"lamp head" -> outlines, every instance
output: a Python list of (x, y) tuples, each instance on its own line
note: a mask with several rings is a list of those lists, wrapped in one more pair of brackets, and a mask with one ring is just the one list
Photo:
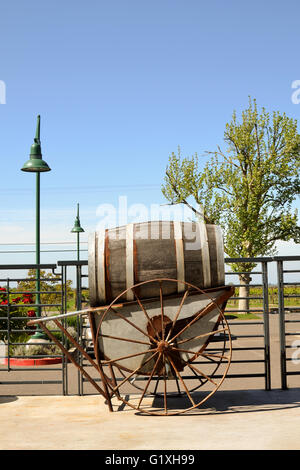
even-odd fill
[(81, 226), (80, 224), (79, 213), (79, 204), (77, 204), (77, 215), (75, 219), (74, 226), (71, 231), (71, 233), (79, 233), (84, 232), (84, 230)]
[(81, 227), (79, 219), (76, 217), (74, 224), (74, 226), (71, 231), (73, 233), (79, 233), (84, 232), (84, 229)]
[(40, 138), (40, 114), (37, 117), (37, 122), (36, 135), (34, 139), (34, 142), (31, 147), (30, 154), (30, 159), (25, 163), (21, 169), (22, 171), (31, 172), (45, 172), (51, 170), (47, 163), (42, 159), (41, 145)]

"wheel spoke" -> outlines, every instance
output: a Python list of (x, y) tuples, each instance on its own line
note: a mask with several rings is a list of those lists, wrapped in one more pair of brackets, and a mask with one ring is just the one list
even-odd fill
[(171, 342), (175, 340), (175, 339), (185, 331), (193, 324), (200, 319), (204, 317), (214, 309), (218, 309), (221, 313), (220, 305), (218, 304), (222, 304), (228, 298), (228, 294), (227, 293), (219, 295), (215, 300), (210, 299), (213, 300), (205, 307), (201, 310), (195, 313), (194, 315), (194, 319), (180, 331), (169, 341)]
[(164, 373), (163, 371), (164, 377), (164, 405), (165, 413), (167, 416), (167, 388), (166, 371), (165, 356), (163, 353), (164, 363)]
[(174, 363), (170, 357), (171, 356), (168, 356), (168, 360), (174, 369), (186, 392), (191, 402), (195, 407), (196, 405), (188, 390), (184, 381), (176, 367)]
[(190, 323), (180, 330), (175, 336), (171, 338), (170, 342), (172, 342), (185, 331), (193, 324), (208, 313), (215, 308), (215, 304), (212, 302), (205, 307), (205, 308), (200, 311), (196, 312), (195, 316)]
[(147, 312), (139, 297), (137, 295), (134, 289), (132, 289), (138, 303), (141, 309), (145, 315), (151, 326), (158, 340), (160, 340), (158, 333), (154, 326), (152, 321)]
[(172, 347), (172, 351), (173, 350), (180, 352), (191, 354), (195, 356), (197, 356), (201, 354), (200, 352), (190, 351), (192, 350), (187, 350), (179, 348)]
[(200, 352), (196, 352), (194, 351), (177, 348), (173, 347), (172, 349), (176, 351), (194, 355), (195, 356), (193, 360), (199, 357), (200, 356), (206, 357), (211, 360), (211, 361), (215, 363), (220, 361), (213, 361), (214, 360), (210, 358), (212, 358), (227, 359), (225, 360), (229, 361), (229, 359), (227, 356), (221, 355), (212, 354)]
[[(202, 378), (197, 375), (195, 371), (191, 368), (191, 370), (196, 377), (200, 382), (201, 383), (200, 387), (201, 386), (205, 383)], [(199, 386), (195, 387), (198, 388), (199, 388)]]
[(156, 361), (150, 376), (148, 380), (145, 388), (139, 401), (138, 408), (139, 408), (146, 392), (148, 388), (153, 376), (156, 369), (159, 361), (161, 357), (162, 353), (159, 353), (159, 355)]
[(211, 382), (216, 386), (218, 385), (217, 383), (208, 376), (202, 372), (196, 367), (193, 365), (189, 363), (187, 363), (188, 367), (195, 370), (196, 372), (206, 378), (207, 380)]
[(181, 344), (194, 340), (206, 337), (213, 335), (214, 335), (217, 333), (224, 332), (222, 331), (228, 330), (228, 327), (227, 327), (220, 329), (211, 331), (211, 332), (206, 333), (190, 338), (185, 339), (183, 340), (177, 341), (177, 344)]
[(107, 335), (99, 333), (98, 337), (99, 336), (104, 337), (110, 339), (114, 339), (122, 341), (130, 342), (134, 343), (143, 344), (149, 346), (152, 344), (150, 342), (148, 343), (142, 341), (129, 339), (129, 338), (116, 337), (116, 336)]
[(123, 315), (111, 307), (110, 308), (116, 315), (124, 320), (132, 326), (139, 331), (145, 336), (146, 336), (152, 341), (157, 343), (158, 341), (156, 340), (150, 335), (141, 329), (136, 325), (129, 320)]
[[(207, 359), (211, 362), (209, 363), (218, 364), (220, 363), (220, 359), (219, 361), (214, 359), (215, 358), (208, 357), (203, 354), (200, 355), (203, 357), (207, 357)], [(200, 356), (196, 356), (198, 357), (192, 359), (192, 361), (195, 361), (193, 360), (197, 358)]]
[(145, 365), (152, 360), (155, 355), (158, 354), (158, 351), (157, 351), (153, 353), (150, 358), (149, 358), (145, 361), (130, 374), (129, 376), (125, 377), (125, 379), (112, 390), (116, 391), (119, 388), (135, 374)]
[(180, 389), (178, 380), (177, 375), (175, 375), (175, 379), (178, 392), (179, 395), (181, 395), (181, 390)]
[[(113, 369), (113, 365), (110, 364), (108, 365), (111, 375), (113, 387), (116, 387), (117, 384), (114, 371)], [(117, 397), (120, 398), (120, 395), (118, 390), (115, 392)]]
[(167, 337), (166, 340), (167, 342), (172, 332), (176, 322), (177, 321), (183, 305), (190, 291), (188, 290), (186, 290), (183, 297), (182, 298), (180, 305), (173, 321)]
[(155, 395), (156, 394), (159, 382), (159, 376), (156, 381), (155, 389), (154, 390), (153, 394)]
[(231, 359), (227, 356), (214, 354), (206, 353), (201, 353), (202, 356), (210, 358), (217, 358), (224, 359), (228, 361)]
[(153, 352), (157, 350), (155, 349), (152, 349), (138, 353), (133, 354), (125, 356), (115, 359), (108, 360), (106, 361), (102, 361), (102, 365), (103, 363), (104, 365), (114, 363), (118, 361), (122, 361), (122, 360), (138, 356), (145, 354), (149, 353), (147, 352)]

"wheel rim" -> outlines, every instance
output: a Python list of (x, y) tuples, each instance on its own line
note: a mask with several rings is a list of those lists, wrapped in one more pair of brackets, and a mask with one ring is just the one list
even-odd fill
[[(111, 383), (107, 384), (111, 391), (111, 395), (116, 394), (123, 403), (140, 412), (155, 415), (171, 415), (184, 413), (200, 406), (218, 390), (225, 378), (230, 365), (232, 352), (231, 337), (228, 323), (220, 307), (208, 293), (186, 282), (170, 279), (156, 279), (135, 285), (120, 294), (108, 307), (102, 316), (97, 329), (96, 338), (96, 356), (99, 366), (108, 365), (120, 372), (122, 377), (113, 387)], [(182, 339), (185, 332), (204, 318), (201, 314), (203, 310), (183, 321), (180, 317), (184, 303), (192, 291), (203, 295), (210, 301), (204, 309), (217, 310), (218, 320), (215, 330), (188, 338)], [(108, 338), (115, 341), (124, 341), (136, 346), (144, 345), (145, 350), (113, 358), (105, 356), (105, 360), (100, 361), (97, 355), (99, 348), (99, 337)], [(118, 301), (128, 290), (132, 290), (142, 313), (147, 321), (147, 328), (141, 328), (132, 322), (114, 308)], [(181, 297), (177, 311), (173, 320), (167, 317), (164, 310), (164, 303), (163, 286), (164, 282), (175, 282), (184, 284), (185, 290)], [(109, 314), (115, 316), (125, 322), (126, 326), (138, 330), (143, 339), (135, 340), (129, 337), (121, 337), (120, 333), (114, 336), (101, 334), (101, 328)], [(151, 316), (144, 305), (148, 301), (145, 299), (141, 300), (136, 293), (136, 288), (144, 284), (153, 282), (159, 283), (160, 315)], [(217, 353), (206, 351), (211, 338), (222, 332), (224, 337), (222, 353)], [(122, 389), (129, 384), (142, 392), (137, 404), (122, 396)], [(170, 410), (169, 407), (173, 397), (179, 394), (185, 396), (189, 404), (182, 409)], [(144, 404), (147, 396), (162, 397), (163, 405), (159, 410), (147, 409)], [(137, 368), (131, 369), (122, 365), (122, 361), (141, 356), (146, 357)], [(207, 373), (203, 372), (203, 366), (199, 366), (195, 359), (209, 359), (213, 364), (212, 372)], [(201, 387), (208, 384), (212, 389), (203, 397), (196, 398), (191, 395)], [(205, 343), (195, 353), (195, 347), (189, 350), (189, 342), (207, 338)], [(144, 380), (145, 386), (140, 386), (131, 383), (133, 379)], [(225, 366), (222, 374), (214, 378), (221, 365)], [(188, 379), (183, 373), (188, 370), (191, 375)], [(198, 381), (198, 385), (190, 385), (193, 380)], [(174, 387), (169, 387), (172, 381)], [(174, 380), (170, 381), (170, 375)], [(150, 369), (145, 370), (146, 366)]]

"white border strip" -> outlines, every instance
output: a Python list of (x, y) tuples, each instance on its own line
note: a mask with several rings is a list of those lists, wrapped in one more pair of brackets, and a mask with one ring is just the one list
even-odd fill
[(206, 224), (204, 223), (199, 223), (200, 242), (202, 255), (202, 264), (203, 270), (204, 288), (206, 287), (210, 287), (211, 283), (210, 261), (209, 249), (209, 245), (207, 233)]
[(101, 303), (105, 304), (106, 300), (105, 277), (105, 231), (103, 230), (97, 233), (97, 251), (98, 255), (97, 270), (97, 292), (98, 298)]
[[(133, 224), (128, 224), (126, 227), (126, 290), (134, 285), (134, 264), (133, 259), (134, 255), (133, 250), (133, 231), (134, 227)], [(134, 295), (132, 290), (128, 290), (126, 294), (126, 299), (129, 301), (134, 300)]]
[(224, 285), (225, 283), (225, 277), (224, 248), (223, 235), (222, 230), (220, 226), (215, 226), (216, 234), (215, 232), (216, 244), (217, 265), (218, 281), (219, 285)]
[(92, 231), (89, 235), (88, 240), (88, 275), (90, 291), (90, 301), (93, 306), (97, 303), (96, 284), (96, 264), (95, 247), (96, 233)]
[[(174, 221), (174, 235), (176, 255), (177, 275), (177, 279), (181, 281), (185, 281), (185, 277), (184, 256), (184, 251), (183, 238), (182, 227), (181, 222), (177, 221)], [(180, 283), (177, 284), (177, 289), (178, 293), (185, 291), (185, 285)]]
[(5, 360), (8, 354), (7, 353), (7, 345), (3, 342), (5, 341), (0, 340), (0, 364), (3, 365), (5, 364)]

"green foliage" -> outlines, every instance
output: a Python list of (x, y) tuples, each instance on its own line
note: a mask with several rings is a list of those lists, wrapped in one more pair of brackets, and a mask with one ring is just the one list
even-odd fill
[[(10, 304), (8, 309), (8, 295), (5, 287), (0, 287), (0, 340), (8, 341), (8, 323), (9, 325), (9, 337), (10, 343), (14, 343), (27, 342), (29, 338), (33, 333), (36, 328), (35, 326), (28, 327), (27, 323), (29, 319), (36, 316), (35, 308), (31, 307), (35, 302), (35, 295), (29, 291), (36, 291), (36, 273), (35, 269), (28, 270), (28, 280), (19, 282), (17, 288), (11, 289), (9, 296)], [(54, 274), (41, 271), (41, 290), (46, 293), (41, 293), (40, 298), (42, 304), (57, 304), (61, 305), (61, 281)], [(71, 287), (71, 281), (67, 281), (67, 301), (74, 303), (74, 293)], [(77, 327), (76, 318), (71, 318), (67, 320), (67, 327), (74, 327), (69, 331), (73, 331)], [(43, 310), (49, 314), (49, 311), (60, 310), (60, 307), (43, 307)], [(61, 333), (53, 333), (61, 340)], [(14, 351), (15, 346), (11, 346), (12, 354)], [(51, 279), (44, 282), (43, 278)], [(8, 321), (8, 310), (9, 312), (9, 324)], [(58, 327), (53, 326), (54, 329)]]
[(5, 287), (0, 287), (0, 340), (7, 342), (8, 340), (8, 328), (9, 330), (9, 338), (11, 343), (23, 341), (22, 340), (26, 334), (28, 317), (34, 316), (35, 314), (34, 310), (30, 309), (30, 305), (34, 303), (32, 295), (29, 293), (23, 294), (19, 296), (13, 290), (8, 294)]
[[(284, 286), (284, 303), (285, 307), (292, 306), (296, 307), (300, 306), (300, 286), (294, 285), (296, 286)], [(263, 308), (263, 302), (262, 298), (263, 294), (263, 290), (262, 287), (253, 287), (249, 286), (249, 295), (250, 299), (249, 306), (251, 308)], [(268, 288), (268, 294), (269, 306), (273, 307), (278, 305), (278, 288), (270, 286)], [(238, 299), (239, 293), (236, 289), (234, 296), (230, 298), (227, 304), (227, 308), (238, 308)], [(255, 298), (260, 296), (260, 299)]]
[[(226, 147), (225, 153), (218, 147), (217, 151), (208, 152), (210, 159), (201, 170), (197, 153), (190, 158), (182, 158), (179, 150), (177, 155), (174, 153), (170, 156), (162, 191), (167, 200), (172, 204), (183, 203), (190, 207), (198, 217), (206, 222), (220, 225), (223, 229), (226, 254), (231, 257), (249, 257), (273, 255), (276, 251), (274, 247), (277, 240), (300, 242), (300, 229), (297, 223), (297, 211), (292, 209), (292, 203), (300, 192), (299, 168), (300, 164), (300, 136), (297, 131), (297, 121), (277, 112), (270, 114), (263, 107), (260, 114), (257, 109), (256, 101), (249, 99), (249, 107), (242, 113), (240, 123), (234, 111), (231, 122), (226, 124), (224, 139)], [(235, 272), (242, 270), (250, 273), (254, 266), (253, 262), (231, 266)]]
[[(59, 279), (59, 277), (51, 273), (47, 273), (41, 269), (40, 274), (41, 279), (40, 284), (40, 288), (42, 292), (40, 296), (41, 302), (43, 304), (57, 304), (61, 305), (61, 282)], [(30, 269), (28, 272), (28, 279), (25, 281), (19, 281), (17, 289), (19, 291), (36, 291), (36, 284), (34, 279), (36, 278), (36, 273), (35, 269)], [(71, 287), (72, 280), (67, 280), (66, 285), (67, 299), (73, 297), (73, 291)], [(43, 307), (44, 312), (55, 309), (60, 310), (60, 307)], [(44, 278), (51, 279), (46, 281), (42, 279)], [(43, 291), (48, 292), (43, 294)]]
[(33, 344), (29, 345), (19, 345), (14, 348), (13, 353), (14, 357), (16, 357), (21, 356), (19, 357), (28, 356), (30, 357), (35, 356), (59, 356), (63, 353), (62, 352), (59, 347), (55, 345), (39, 344)]
[(66, 322), (69, 327), (73, 327), (76, 331), (77, 330), (79, 322), (79, 318), (76, 316), (72, 316), (74, 317), (68, 317), (66, 318)]

